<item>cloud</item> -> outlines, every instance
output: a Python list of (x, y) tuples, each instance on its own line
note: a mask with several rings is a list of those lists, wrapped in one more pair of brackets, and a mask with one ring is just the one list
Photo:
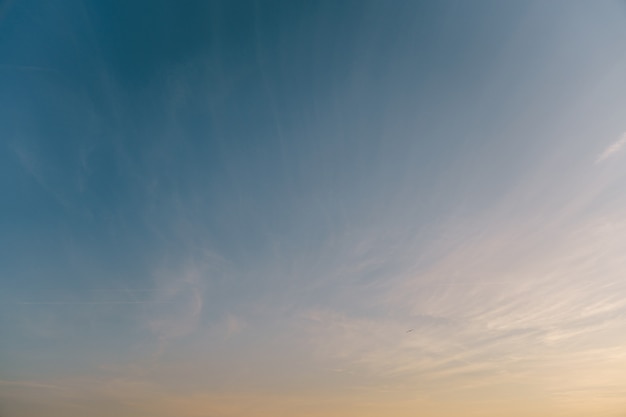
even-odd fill
[(190, 261), (180, 268), (158, 270), (156, 274), (156, 286), (158, 290), (152, 296), (150, 308), (145, 319), (145, 324), (157, 338), (158, 342), (157, 356), (163, 352), (171, 341), (185, 337), (195, 332), (199, 325), (204, 305), (204, 293), (207, 282), (207, 270), (202, 262)]
[(44, 164), (35, 152), (30, 151), (23, 147), (13, 143), (11, 147), (15, 154), (16, 154), (21, 165), (28, 174), (35, 180), (37, 184), (54, 198), (62, 206), (67, 209), (73, 208), (68, 199), (61, 193), (49, 184), (47, 177), (49, 177), (48, 173), (44, 169)]
[(45, 382), (31, 381), (6, 380), (5, 380), (0, 380), (0, 386), (11, 387), (33, 388), (36, 389), (46, 389), (61, 390), (65, 388), (60, 385)]
[[(526, 388), (539, 387), (538, 399), (558, 394), (563, 407), (577, 389), (590, 395), (609, 385), (614, 392), (626, 379), (611, 370), (626, 366), (623, 352), (626, 301), (623, 296), (626, 286), (623, 277), (626, 261), (622, 248), (626, 245), (626, 224), (621, 220), (604, 218), (542, 234), (522, 234), (515, 229), (469, 242), (448, 255), (428, 269), (393, 279), (388, 291), (366, 300), (372, 305), (383, 305), (382, 313), (359, 314), (346, 303), (347, 308), (320, 308), (306, 312), (303, 316), (317, 360), (365, 379), (374, 378), (398, 387), (418, 387), (433, 395), (488, 386), (494, 387), (515, 384)], [(584, 382), (576, 378), (576, 374), (587, 375)], [(604, 358), (590, 364), (591, 357)]]
[(169, 303), (166, 301), (62, 301), (58, 302), (50, 301), (44, 301), (40, 302), (17, 302), (13, 304), (20, 305), (114, 305), (118, 304), (122, 305), (127, 304), (160, 304)]
[[(251, 392), (240, 389), (229, 391), (209, 391), (205, 390), (189, 391), (165, 387), (157, 382), (131, 378), (111, 378), (81, 377), (79, 378), (66, 378), (56, 382), (66, 388), (65, 392), (56, 392), (47, 396), (34, 396), (27, 390), (13, 393), (6, 402), (8, 410), (17, 409), (16, 405), (28, 403), (33, 411), (27, 415), (65, 416), (92, 415), (102, 417), (114, 414), (122, 417), (153, 416), (164, 417), (174, 415), (188, 417), (228, 416), (233, 417), (252, 415), (263, 416), (288, 415), (315, 416), (323, 415), (332, 417), (350, 415), (346, 411), (355, 408), (354, 403), (366, 401), (374, 403), (373, 399), (364, 397), (363, 392), (343, 393), (343, 401), (336, 393), (324, 394), (309, 391), (299, 392), (289, 389), (279, 392), (269, 389), (262, 392)], [(358, 415), (372, 416), (380, 414), (380, 410), (376, 412), (367, 411)], [(344, 396), (349, 396), (347, 402)]]
[(166, 295), (168, 301), (163, 301), (163, 304), (170, 304), (168, 308), (157, 311), (149, 320), (148, 324), (153, 333), (157, 336), (159, 343), (158, 353), (162, 352), (168, 343), (172, 340), (184, 337), (194, 332), (198, 324), (203, 305), (203, 297), (201, 292), (197, 287), (191, 286), (184, 286), (172, 293)]
[(603, 151), (596, 159), (596, 163), (602, 162), (609, 158), (614, 156), (614, 155), (622, 150), (626, 144), (626, 133), (624, 133), (621, 138), (612, 144)]
[(232, 314), (228, 314), (225, 321), (226, 333), (226, 337), (229, 338), (234, 336), (240, 333), (247, 327), (247, 323), (242, 319)]

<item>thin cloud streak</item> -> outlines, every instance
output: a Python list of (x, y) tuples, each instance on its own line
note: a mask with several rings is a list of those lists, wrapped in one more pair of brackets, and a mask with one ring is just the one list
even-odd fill
[(82, 301), (70, 302), (15, 302), (10, 304), (21, 305), (97, 305), (132, 304), (165, 304), (172, 303), (165, 301), (148, 300), (144, 301), (103, 301), (99, 302), (93, 301), (88, 301), (80, 302)]
[(604, 161), (614, 156), (623, 149), (626, 144), (626, 133), (624, 133), (621, 138), (612, 144), (603, 151), (596, 159), (596, 164)]
[(5, 380), (0, 380), (0, 386), (17, 387), (43, 389), (63, 390), (67, 388), (60, 385), (55, 384), (32, 381)]
[[(369, 300), (372, 305), (387, 305), (393, 316), (385, 318), (379, 316), (363, 317), (328, 309), (310, 311), (303, 316), (319, 360), (335, 363), (340, 367), (363, 375), (381, 375), (401, 385), (420, 384), (429, 392), (443, 392), (476, 387), (477, 374), (480, 387), (514, 382), (544, 388), (547, 397), (557, 390), (561, 393), (577, 385), (570, 382), (571, 370), (585, 365), (582, 359), (593, 352), (607, 359), (588, 370), (588, 375), (595, 375), (624, 365), (624, 357), (611, 354), (626, 341), (622, 336), (626, 327), (626, 283), (621, 279), (626, 263), (621, 248), (625, 246), (626, 224), (617, 220), (607, 228), (600, 224), (591, 223), (580, 230), (562, 234), (555, 249), (547, 252), (537, 251), (523, 260), (524, 265), (499, 266), (498, 259), (509, 259), (511, 250), (520, 249), (526, 250), (534, 245), (533, 240), (502, 247), (498, 252), (477, 262), (474, 254), (480, 251), (480, 241), (462, 249), (421, 275), (396, 280), (387, 293)], [(445, 283), (451, 266), (470, 279), (475, 275), (483, 277), (487, 285), (478, 280), (457, 285)], [(600, 379), (604, 383), (619, 384), (621, 378), (615, 375)], [(563, 376), (558, 378), (550, 373), (556, 366)], [(605, 347), (596, 347), (593, 340), (604, 340)], [(502, 285), (489, 285), (494, 278), (500, 278)], [(407, 335), (405, 328), (415, 328)]]
[[(626, 385), (626, 254), (626, 205), (618, 192), (624, 172), (617, 162), (626, 145), (626, 134), (608, 147), (593, 138), (613, 138), (622, 129), (622, 81), (602, 76), (621, 50), (625, 32), (611, 7), (486, 4), (452, 7), (408, 3), (390, 7), (375, 3), (298, 5), (288, 2), (269, 9), (257, 1), (248, 9), (215, 2), (206, 8), (169, 4), (149, 10), (93, 4), (76, 23), (71, 5), (54, 8), (65, 23), (58, 34), (43, 13), (12, 26), (29, 34), (14, 46), (23, 61), (58, 66), (64, 82), (47, 91), (44, 84), (58, 79), (35, 68), (0, 67), (18, 85), (7, 87), (9, 156), (7, 190), (9, 214), (18, 220), (7, 228), (6, 292), (0, 301), (3, 366), (8, 370), (0, 391), (8, 415), (156, 417), (259, 416), (347, 417), (480, 415), (486, 417), (613, 415)], [(65, 58), (56, 60), (55, 43)]]

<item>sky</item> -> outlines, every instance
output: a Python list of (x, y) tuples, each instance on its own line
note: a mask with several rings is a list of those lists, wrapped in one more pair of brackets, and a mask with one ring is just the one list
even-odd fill
[(626, 3), (617, 1), (333, 1), (0, 0), (0, 416), (5, 417), (251, 417), (365, 417), (626, 416)]

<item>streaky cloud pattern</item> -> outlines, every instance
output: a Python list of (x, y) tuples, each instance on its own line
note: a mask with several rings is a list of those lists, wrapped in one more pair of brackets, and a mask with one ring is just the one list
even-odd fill
[(93, 417), (402, 416), (625, 416), (626, 409), (626, 9), (622, 1), (531, 1), (515, 3), (484, 1), (269, 1), (69, 0), (57, 3), (23, 0), (0, 4), (0, 192), (0, 415), (4, 417)]
[(626, 133), (624, 133), (621, 138), (612, 144), (603, 151), (598, 157), (596, 161), (601, 162), (613, 156), (617, 153), (621, 151), (626, 144)]

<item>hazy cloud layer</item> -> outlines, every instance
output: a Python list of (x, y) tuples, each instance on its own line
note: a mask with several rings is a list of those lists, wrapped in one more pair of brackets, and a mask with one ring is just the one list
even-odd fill
[(5, 152), (0, 152), (0, 219), (0, 415), (9, 417), (140, 416), (429, 416), (621, 416), (626, 408), (626, 166), (623, 162), (626, 79), (624, 7), (619, 3), (532, 2), (516, 4), (445, 2), (439, 4), (360, 2), (184, 2), (80, 2), (43, 6), (28, 0), (8, 3), (0, 11), (0, 103), (0, 130)]

